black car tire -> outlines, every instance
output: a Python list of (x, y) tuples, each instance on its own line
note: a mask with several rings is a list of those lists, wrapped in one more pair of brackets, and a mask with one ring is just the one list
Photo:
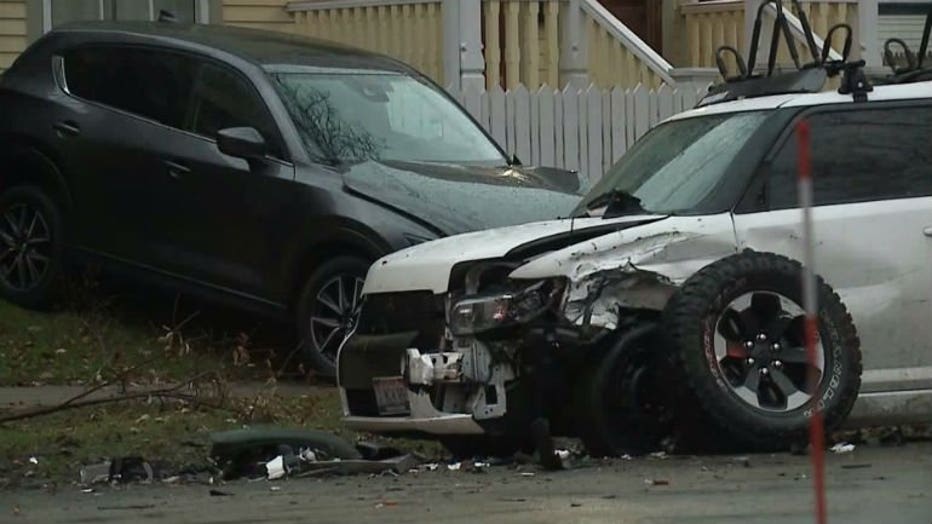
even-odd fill
[(41, 188), (33, 186), (17, 186), (0, 193), (0, 275), (0, 297), (20, 306), (33, 309), (49, 309), (57, 297), (62, 277), (63, 234), (63, 222), (60, 208)]
[[(696, 421), (704, 427), (711, 438), (723, 438), (735, 446), (760, 450), (787, 449), (806, 440), (813, 407), (821, 404), (826, 433), (835, 429), (850, 412), (859, 392), (862, 371), (860, 342), (851, 317), (838, 295), (819, 277), (817, 281), (819, 341), (822, 369), (820, 382), (814, 391), (792, 390), (798, 384), (807, 389), (804, 377), (809, 371), (804, 348), (805, 314), (787, 312), (786, 308), (802, 311), (802, 286), (804, 270), (800, 263), (776, 254), (745, 251), (710, 264), (688, 279), (670, 300), (663, 313), (663, 326), (674, 385), (678, 386), (677, 411), (697, 415)], [(739, 311), (739, 301), (747, 300), (748, 306)], [(725, 357), (720, 357), (719, 344), (725, 347)]]
[(640, 455), (660, 449), (662, 439), (672, 432), (672, 423), (662, 394), (665, 384), (661, 384), (662, 372), (658, 362), (656, 323), (643, 324), (619, 334), (605, 353), (591, 362), (581, 374), (576, 386), (575, 403), (577, 407), (579, 435), (589, 455), (595, 457), (630, 455)]
[[(332, 379), (336, 374), (336, 351), (348, 332), (352, 330), (358, 311), (358, 296), (370, 265), (366, 260), (353, 256), (337, 256), (322, 263), (316, 268), (308, 279), (301, 293), (297, 306), (297, 327), (302, 350), (303, 360), (308, 371), (313, 371), (318, 377)], [(336, 285), (343, 286), (344, 298), (341, 302)], [(343, 310), (339, 313), (333, 306)]]

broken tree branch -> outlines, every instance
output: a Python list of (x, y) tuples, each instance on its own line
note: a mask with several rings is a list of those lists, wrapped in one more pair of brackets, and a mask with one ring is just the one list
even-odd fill
[(179, 392), (184, 388), (214, 373), (212, 370), (197, 375), (171, 387), (121, 394), (116, 396), (79, 400), (93, 393), (94, 387), (78, 396), (56, 405), (30, 409), (10, 414), (0, 417), (0, 424), (43, 416), (71, 409), (113, 403), (150, 398), (168, 398), (193, 402), (201, 402), (198, 396)]

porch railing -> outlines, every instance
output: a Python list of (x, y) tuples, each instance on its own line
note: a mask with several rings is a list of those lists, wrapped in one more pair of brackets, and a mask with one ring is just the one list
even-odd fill
[[(715, 50), (724, 45), (732, 46), (746, 54), (748, 47), (748, 22), (745, 17), (746, 2), (742, 0), (715, 0), (700, 2), (696, 0), (682, 0), (680, 11), (686, 34), (681, 54), (689, 67), (715, 67)], [(859, 26), (857, 0), (808, 0), (800, 3), (812, 27), (817, 47), (820, 51), (825, 44), (822, 37), (826, 35), (831, 27), (839, 23), (848, 23), (856, 32)], [(802, 61), (808, 60), (807, 44), (800, 20), (794, 10), (788, 9), (786, 14), (795, 43)], [(772, 6), (764, 11), (768, 16), (762, 28), (761, 47), (758, 53), (758, 67), (761, 67), (768, 54), (771, 26), (776, 9)], [(782, 39), (777, 54), (777, 65), (788, 66), (793, 63), (786, 44)], [(841, 57), (836, 51), (840, 47), (841, 41), (829, 43), (833, 48), (829, 55), (835, 60)], [(785, 1), (785, 7), (789, 7), (791, 2)]]
[(292, 31), (298, 33), (386, 54), (408, 63), (439, 83), (445, 83), (443, 61), (443, 24), (441, 0), (343, 0), (335, 1), (291, 2), (286, 9), (294, 15)]

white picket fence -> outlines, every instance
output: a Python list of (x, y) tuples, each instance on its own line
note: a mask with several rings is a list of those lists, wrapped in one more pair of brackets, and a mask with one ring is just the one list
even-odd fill
[(544, 87), (533, 93), (523, 86), (504, 92), (499, 86), (484, 92), (468, 91), (453, 94), (510, 154), (516, 154), (525, 165), (549, 166), (579, 171), (590, 184), (595, 183), (624, 153), (633, 143), (653, 126), (672, 115), (693, 108), (701, 96), (701, 92), (690, 89), (676, 90), (664, 85), (655, 91), (643, 88), (602, 90), (592, 84), (585, 91), (568, 87), (562, 91)]

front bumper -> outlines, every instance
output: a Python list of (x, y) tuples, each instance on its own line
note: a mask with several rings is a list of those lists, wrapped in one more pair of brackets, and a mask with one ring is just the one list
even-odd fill
[[(435, 349), (426, 349), (424, 353), (412, 348), (437, 348), (442, 345), (444, 325), (443, 304), (434, 295), (412, 294), (375, 295), (367, 297), (356, 331), (345, 341), (339, 352), (337, 370), (345, 424), (352, 429), (378, 433), (418, 433), (436, 435), (477, 435), (486, 433), (485, 422), (503, 417), (507, 409), (505, 383), (515, 378), (510, 369), (492, 361), (487, 347), (471, 339), (459, 340), (445, 352)], [(403, 389), (394, 389), (390, 396), (394, 399), (407, 399), (406, 408), (400, 411), (388, 410), (376, 393), (376, 382), (407, 376)]]

